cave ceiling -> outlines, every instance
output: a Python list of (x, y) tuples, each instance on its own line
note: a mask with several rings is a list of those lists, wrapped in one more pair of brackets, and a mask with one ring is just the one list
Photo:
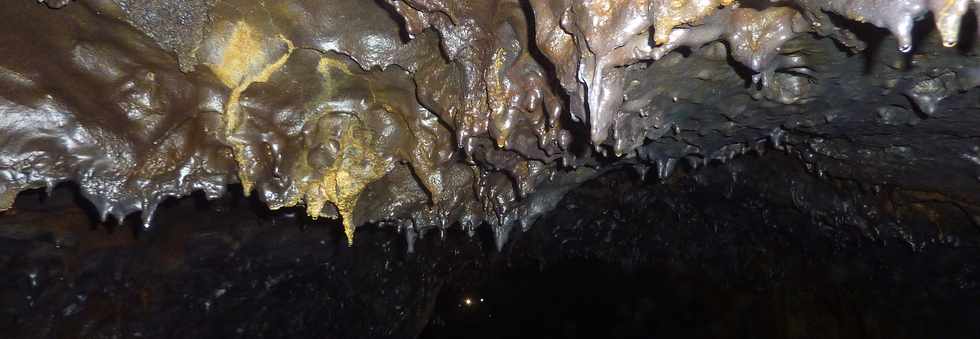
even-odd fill
[(217, 199), (235, 183), (273, 209), (302, 206), (311, 217), (342, 218), (350, 242), (358, 225), (381, 222), (411, 233), (457, 225), (467, 230), (489, 223), (500, 247), (513, 228), (526, 228), (551, 209), (568, 190), (614, 168), (634, 168), (640, 175), (668, 178), (677, 167), (692, 170), (745, 154), (779, 150), (800, 159), (813, 174), (940, 194), (980, 221), (980, 58), (977, 47), (980, 0), (799, 0), (777, 1), (689, 0), (398, 0), (376, 1), (346, 0), (146, 0), (16, 0), (0, 9), (0, 210), (10, 208), (17, 193), (73, 181), (104, 218), (139, 215), (148, 228), (161, 201), (198, 192)]

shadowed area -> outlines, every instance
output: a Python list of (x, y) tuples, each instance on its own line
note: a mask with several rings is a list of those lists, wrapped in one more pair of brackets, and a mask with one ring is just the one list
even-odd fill
[[(781, 152), (711, 166), (692, 174), (678, 174), (665, 182), (637, 181), (633, 171), (612, 172), (571, 192), (552, 213), (497, 252), (489, 226), (469, 236), (459, 227), (425, 233), (409, 254), (405, 237), (388, 227), (360, 227), (353, 247), (346, 246), (340, 223), (313, 222), (299, 210), (269, 212), (261, 202), (236, 194), (211, 202), (191, 197), (164, 203), (159, 227), (144, 231), (135, 218), (119, 225), (93, 222), (88, 207), (72, 187), (61, 187), (48, 196), (36, 191), (20, 195), (15, 212), (2, 215), (2, 311), (0, 325), (15, 337), (397, 337), (447, 338), (552, 337), (566, 338), (601, 337), (634, 338), (654, 336), (712, 338), (915, 338), (934, 335), (964, 339), (979, 330), (969, 316), (977, 311), (980, 288), (976, 259), (980, 254), (980, 229), (957, 205), (893, 187), (867, 188), (853, 181), (819, 179)], [(863, 229), (852, 221), (859, 215), (874, 215), (884, 221), (872, 229)], [(841, 208), (853, 202), (872, 202), (856, 211)]]
[(373, 338), (507, 337), (970, 338), (980, 335), (968, 316), (977, 312), (980, 227), (980, 0), (374, 0), (147, 0), (9, 0), (0, 11), (0, 129), (0, 331), (15, 337), (306, 337)]

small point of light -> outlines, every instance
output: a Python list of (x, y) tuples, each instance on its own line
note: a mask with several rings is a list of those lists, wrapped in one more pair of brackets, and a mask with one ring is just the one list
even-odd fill
[(481, 298), (479, 300), (481, 303), (485, 301), (483, 300), (485, 299)]
[(468, 306), (472, 305), (472, 299), (469, 298), (465, 298), (464, 300), (464, 304)]

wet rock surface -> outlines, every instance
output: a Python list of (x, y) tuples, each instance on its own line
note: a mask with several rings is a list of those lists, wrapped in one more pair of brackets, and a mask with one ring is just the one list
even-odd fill
[[(980, 333), (965, 316), (975, 311), (980, 211), (980, 4), (975, 0), (688, 0), (486, 0), (356, 0), (23, 1), (1, 6), (0, 57), (0, 213), (2, 325), (17, 337), (226, 337), (230, 336), (383, 337), (497, 336), (505, 332), (583, 337), (664, 335), (714, 337), (974, 337)], [(512, 299), (577, 312), (575, 321)], [(498, 325), (539, 320), (523, 331)], [(673, 295), (661, 290), (689, 285)]]
[[(224, 194), (227, 184), (241, 184), (246, 195), (255, 194), (272, 209), (305, 206), (308, 216), (342, 219), (349, 242), (357, 226), (374, 222), (398, 222), (417, 231), (460, 224), (469, 231), (484, 223), (492, 225), (500, 248), (514, 227), (526, 228), (555, 204), (568, 189), (618, 166), (646, 165), (665, 177), (683, 160), (696, 167), (712, 159), (727, 160), (765, 141), (782, 146), (782, 137), (797, 131), (807, 157), (849, 158), (859, 162), (893, 162), (910, 178), (874, 175), (873, 184), (908, 184), (940, 171), (948, 188), (975, 192), (978, 73), (975, 8), (970, 0), (846, 1), (544, 1), (293, 0), (271, 4), (248, 1), (148, 1), (99, 0), (70, 5), (69, 1), (11, 3), (0, 14), (12, 27), (1, 36), (6, 45), (19, 46), (0, 55), (3, 81), (0, 162), (0, 208), (8, 209), (17, 191), (74, 181), (105, 219), (139, 213), (148, 228), (161, 200), (203, 192), (211, 200)], [(815, 145), (829, 138), (845, 139), (850, 145)], [(904, 146), (884, 135), (919, 141)], [(879, 152), (884, 144), (899, 146), (898, 152)]]

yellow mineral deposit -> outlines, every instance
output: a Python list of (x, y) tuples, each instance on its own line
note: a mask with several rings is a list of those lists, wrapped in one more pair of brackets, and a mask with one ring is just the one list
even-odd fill
[(257, 32), (247, 23), (239, 20), (228, 32), (220, 32), (215, 34), (227, 34), (226, 43), (222, 49), (222, 56), (220, 62), (209, 66), (218, 78), (231, 89), (224, 113), (225, 127), (225, 135), (234, 150), (235, 159), (239, 166), (239, 175), (245, 195), (250, 195), (254, 182), (253, 178), (247, 177), (244, 165), (250, 161), (244, 151), (244, 147), (241, 142), (229, 137), (240, 128), (240, 96), (251, 84), (266, 81), (284, 65), (295, 48), (294, 44), (282, 35), (278, 35), (278, 41), (284, 45), (285, 49), (280, 53), (274, 53), (277, 49), (262, 45), (265, 38), (262, 34)]
[(660, 45), (669, 42), (670, 34), (672, 30), (678, 26), (686, 24), (692, 24), (712, 14), (720, 8), (731, 5), (736, 1), (732, 0), (654, 0), (653, 14), (654, 40), (656, 45)]
[[(92, 11), (70, 10), (47, 13), (10, 0), (0, 10), (13, 20), (31, 12), (42, 16), (30, 18), (45, 25), (15, 25), (0, 33), (8, 41), (32, 41), (0, 54), (15, 56), (0, 61), (0, 80), (25, 76), (43, 85), (7, 81), (19, 90), (0, 93), (0, 140), (0, 206), (9, 209), (17, 192), (63, 181), (76, 181), (101, 212), (121, 218), (142, 208), (145, 219), (162, 197), (185, 196), (198, 189), (217, 197), (237, 175), (246, 195), (256, 188), (274, 209), (305, 204), (310, 216), (337, 216), (326, 204), (336, 206), (349, 240), (353, 240), (357, 199), (368, 185), (390, 172), (398, 162), (410, 165), (435, 211), (482, 205), (486, 210), (461, 212), (457, 221), (483, 223), (491, 208), (521, 206), (507, 181), (488, 183), (480, 197), (455, 193), (469, 190), (469, 179), (452, 175), (451, 166), (471, 166), (474, 179), (507, 169), (523, 195), (534, 189), (538, 173), (564, 173), (556, 158), (575, 166), (577, 156), (567, 146), (577, 137), (604, 153), (612, 146), (617, 157), (636, 151), (650, 126), (630, 126), (633, 116), (623, 113), (625, 84), (634, 63), (655, 62), (679, 47), (721, 46), (765, 88), (775, 71), (809, 69), (806, 50), (791, 54), (783, 45), (796, 38), (809, 39), (808, 29), (856, 47), (846, 29), (837, 29), (829, 13), (891, 31), (902, 53), (913, 51), (913, 26), (931, 13), (944, 46), (957, 46), (965, 14), (980, 15), (980, 0), (758, 0), (740, 8), (737, 0), (387, 0), (403, 21), (389, 21), (387, 31), (335, 22), (341, 30), (309, 26), (310, 21), (351, 19), (370, 9), (388, 20), (391, 13), (369, 1), (280, 1), (269, 7), (262, 1), (221, 1), (214, 7), (195, 4), (203, 1), (158, 1), (182, 6), (121, 6), (124, 1), (108, 0), (85, 3)], [(72, 88), (70, 82), (85, 78), (95, 82), (78, 92), (119, 87), (114, 75), (138, 64), (153, 71), (126, 75), (137, 80), (128, 85), (157, 97), (152, 105), (128, 105), (127, 116), (140, 117), (143, 111), (174, 115), (162, 120), (198, 123), (205, 132), (191, 135), (185, 127), (164, 123), (150, 144), (130, 129), (159, 121), (131, 121), (139, 125), (120, 124), (101, 103), (84, 105), (72, 94), (57, 92), (35, 95), (39, 88)], [(277, 82), (315, 64), (312, 78), (303, 77), (304, 94), (289, 101), (289, 112), (243, 108), (244, 94), (253, 84)], [(910, 87), (917, 105), (927, 108), (954, 92), (943, 79), (935, 79)], [(553, 129), (562, 136), (556, 148), (548, 145), (557, 138), (541, 123), (542, 102), (546, 102), (551, 125), (566, 113), (583, 131)], [(88, 57), (80, 41), (100, 41), (135, 49), (127, 55)], [(162, 18), (185, 6), (209, 20), (174, 19), (161, 35), (147, 17)], [(276, 135), (278, 144), (259, 150), (251, 148), (255, 134)], [(188, 114), (188, 107), (205, 107), (222, 115), (206, 119)], [(414, 219), (417, 211), (402, 211), (367, 218)], [(781, 71), (789, 80), (779, 83), (788, 90), (806, 80)], [(49, 139), (53, 131), (86, 139), (81, 142)], [(416, 39), (400, 46), (399, 25)], [(357, 60), (402, 60), (398, 63), (358, 65)], [(158, 44), (135, 43), (133, 34), (141, 32)], [(496, 144), (492, 157), (479, 157), (486, 144)], [(346, 13), (313, 14), (320, 5)], [(77, 124), (44, 125), (67, 118), (83, 121)], [(411, 51), (402, 55), (383, 55), (390, 47)], [(262, 163), (269, 152), (288, 161)], [(126, 147), (104, 147), (104, 135)], [(544, 161), (548, 170), (531, 169), (532, 161)], [(955, 73), (974, 84), (972, 70)], [(27, 107), (17, 100), (51, 103)], [(259, 177), (273, 165), (276, 177)], [(541, 98), (560, 91), (569, 97), (551, 96), (552, 103)], [(182, 72), (184, 64), (205, 66)], [(121, 97), (120, 93), (105, 92), (105, 99)], [(34, 67), (30, 60), (57, 67)], [(264, 112), (289, 119), (270, 119)], [(269, 126), (286, 120), (291, 126)], [(438, 32), (422, 37), (429, 28)], [(48, 112), (38, 107), (59, 107)], [(72, 53), (49, 53), (58, 49)]]
[(341, 138), (339, 151), (336, 159), (317, 181), (313, 182), (306, 193), (307, 207), (307, 213), (312, 217), (318, 217), (325, 204), (329, 202), (335, 205), (342, 219), (349, 244), (353, 243), (354, 230), (353, 215), (357, 200), (360, 194), (368, 184), (380, 178), (394, 166), (394, 162), (387, 159), (376, 153), (371, 143), (374, 138), (371, 131), (363, 126), (357, 118), (351, 118), (345, 125)]

